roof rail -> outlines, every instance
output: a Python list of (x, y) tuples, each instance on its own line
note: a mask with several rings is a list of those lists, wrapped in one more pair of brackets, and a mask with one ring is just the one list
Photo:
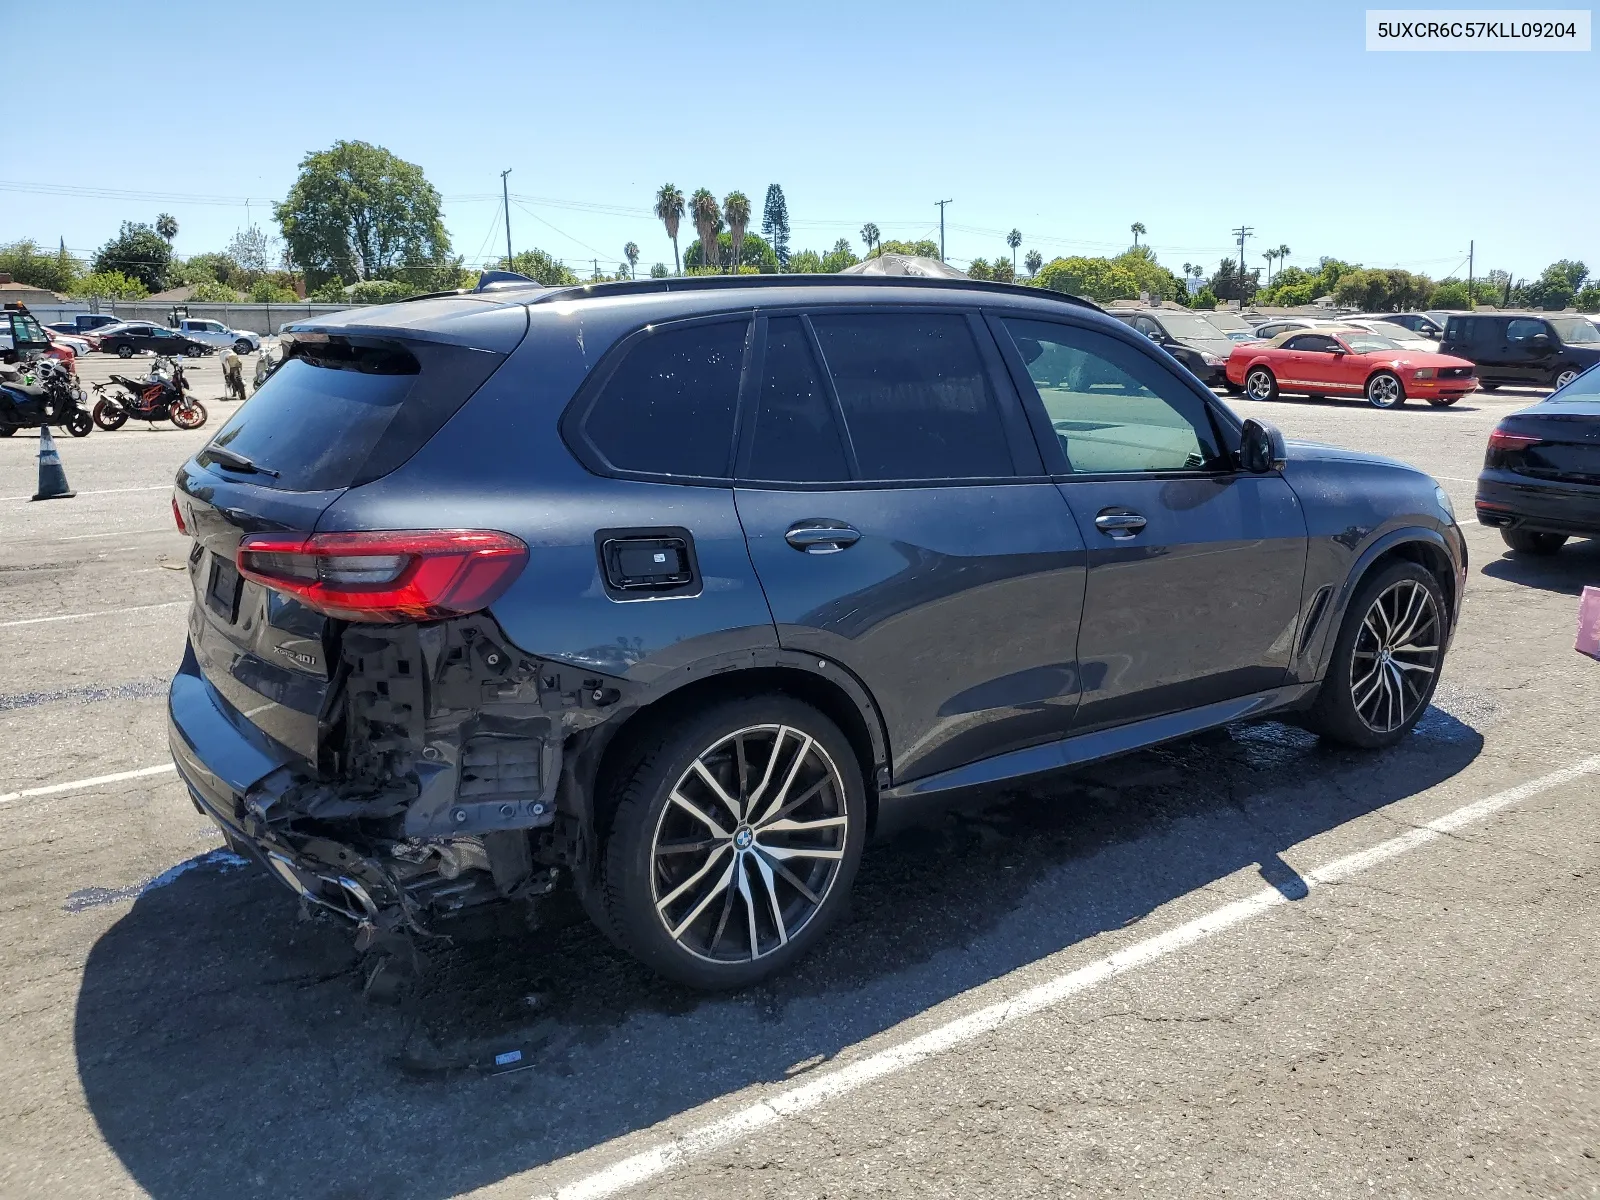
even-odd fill
[(661, 293), (796, 287), (881, 288), (909, 288), (946, 291), (979, 291), (1052, 300), (1098, 311), (1104, 311), (1098, 304), (1083, 297), (1042, 288), (977, 280), (942, 279), (901, 276), (878, 276), (823, 274), (770, 274), (754, 275), (701, 276), (594, 283), (546, 289), (542, 294), (529, 298), (529, 303)]

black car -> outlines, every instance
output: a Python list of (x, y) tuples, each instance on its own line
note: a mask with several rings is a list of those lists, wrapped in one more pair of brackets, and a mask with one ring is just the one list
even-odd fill
[(1506, 384), (1560, 388), (1600, 361), (1600, 332), (1588, 318), (1537, 313), (1496, 312), (1451, 315), (1447, 322), (1438, 352), (1471, 360), (1476, 366), (1481, 385), (1489, 391)]
[(1555, 555), (1570, 537), (1600, 537), (1600, 369), (1590, 369), (1542, 402), (1504, 417), (1490, 435), (1483, 471), (1478, 478), (1475, 506), (1479, 522), (1499, 529), (1506, 544), (1517, 553)]
[(107, 353), (116, 353), (119, 357), (128, 358), (137, 352), (150, 351), (163, 356), (196, 356), (212, 353), (212, 347), (160, 326), (139, 324), (132, 325), (107, 335), (100, 341), (100, 350)]
[(1225, 369), (1228, 358), (1237, 343), (1218, 327), (1197, 313), (1174, 309), (1113, 309), (1109, 313), (1130, 326), (1167, 351), (1208, 386), (1227, 387)]
[(1459, 609), (1467, 556), (1445, 495), (1428, 476), (1394, 461), (1298, 442), (1237, 416), (1166, 354), (1086, 301), (1011, 285), (887, 277), (774, 276), (651, 280), (546, 290), (531, 284), (344, 312), (290, 327), (285, 364), (178, 473), (174, 501), (194, 588), (187, 651), (169, 692), (170, 746), (195, 804), (294, 891), (357, 922), (363, 946), (429, 927), (468, 905), (533, 901), (566, 880), (611, 937), (666, 975), (701, 987), (740, 986), (784, 966), (821, 937), (844, 903), (865, 842), (931, 804), (1236, 721), (1279, 716), (1356, 747), (1392, 746), (1427, 707)]

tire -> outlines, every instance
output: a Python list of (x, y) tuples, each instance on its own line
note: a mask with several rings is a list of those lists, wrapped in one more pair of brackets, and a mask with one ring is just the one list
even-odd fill
[[(865, 839), (866, 799), (860, 766), (848, 741), (831, 721), (809, 705), (785, 696), (772, 694), (723, 702), (658, 729), (636, 746), (614, 778), (614, 807), (601, 857), (595, 904), (604, 931), (616, 944), (667, 978), (705, 990), (743, 987), (786, 968), (820, 941), (846, 905)], [(709, 772), (744, 815), (738, 818), (699, 771)]]
[(134, 352), (130, 346), (126, 345), (121, 345), (117, 350), (118, 356), (123, 359), (128, 359), (132, 357)]
[(129, 419), (126, 410), (111, 400), (101, 400), (95, 406), (92, 413), (93, 422), (105, 431), (113, 431), (121, 427)]
[(1367, 381), (1365, 393), (1369, 403), (1378, 408), (1385, 409), (1397, 408), (1405, 403), (1406, 398), (1403, 386), (1398, 376), (1388, 371), (1378, 371)]
[(1457, 403), (1460, 397), (1451, 397), (1429, 398), (1427, 402), (1431, 406), (1441, 408), (1449, 407)]
[(16, 432), (18, 427), (10, 424), (0, 424), (0, 437), (8, 438), (13, 436)]
[(1568, 535), (1554, 533), (1515, 529), (1502, 529), (1501, 534), (1505, 543), (1511, 551), (1532, 556), (1551, 556), (1557, 554), (1568, 539)]
[(1564, 387), (1576, 379), (1580, 372), (1573, 368), (1565, 368), (1554, 374), (1552, 381), (1552, 388), (1557, 389)]
[[(1304, 724), (1323, 738), (1365, 750), (1393, 746), (1407, 734), (1426, 709), (1442, 666), (1448, 618), (1441, 588), (1430, 572), (1413, 562), (1396, 561), (1372, 573), (1358, 585), (1337, 638), (1328, 670)], [(1400, 638), (1386, 638), (1386, 633), (1400, 633)]]
[(252, 352), (252, 347), (250, 342), (244, 339), (240, 339), (234, 343), (233, 349), (236, 353), (242, 356)]
[(67, 420), (66, 427), (69, 433), (76, 438), (86, 437), (92, 430), (95, 423), (89, 412), (79, 409), (74, 412)]
[(181, 429), (188, 430), (198, 429), (206, 423), (208, 415), (203, 403), (189, 398), (181, 404), (174, 404), (170, 410), (170, 418), (175, 426)]
[(1498, 383), (1480, 383), (1480, 390), (1488, 391), (1491, 392), (1498, 391), (1502, 385)]
[(1266, 401), (1273, 401), (1279, 398), (1278, 386), (1273, 372), (1265, 367), (1256, 367), (1247, 372), (1244, 385), (1244, 392), (1251, 400)]
[(1229, 381), (1224, 381), (1223, 386), (1227, 393), (1231, 395), (1239, 395), (1243, 394), (1244, 390), (1243, 386)]

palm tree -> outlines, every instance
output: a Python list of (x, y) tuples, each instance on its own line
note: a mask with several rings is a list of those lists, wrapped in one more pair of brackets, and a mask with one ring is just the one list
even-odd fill
[(729, 267), (730, 273), (737, 273), (741, 259), (744, 240), (751, 216), (751, 203), (746, 195), (736, 190), (726, 196), (723, 203), (723, 213), (731, 235), (731, 260)]
[(1277, 248), (1277, 253), (1280, 263), (1279, 271), (1281, 276), (1282, 264), (1290, 254), (1290, 248), (1285, 244), (1280, 244)]
[(879, 228), (872, 222), (868, 222), (862, 227), (860, 234), (870, 257), (875, 244), (881, 244), (881, 236)]
[(1146, 226), (1141, 222), (1136, 221), (1130, 227), (1132, 233), (1134, 238), (1134, 246), (1137, 248), (1139, 244), (1139, 237), (1147, 233)]
[(640, 254), (638, 246), (630, 240), (624, 247), (624, 254), (628, 264), (628, 273), (631, 278), (636, 278), (636, 267)]
[(1016, 252), (1022, 240), (1022, 235), (1018, 229), (1014, 228), (1007, 235), (1005, 240), (1012, 252), (1012, 259), (1013, 275), (1015, 275), (1016, 265)]
[(1024, 264), (1029, 273), (1030, 277), (1037, 275), (1043, 264), (1043, 259), (1041, 253), (1036, 250), (1031, 250), (1024, 258)]
[(174, 217), (166, 213), (160, 213), (157, 218), (155, 224), (155, 229), (159, 236), (170, 243), (178, 233), (179, 228), (178, 223)]
[(698, 233), (701, 243), (703, 264), (715, 268), (719, 262), (717, 230), (721, 222), (721, 207), (713, 193), (702, 187), (693, 192), (689, 202), (690, 217)]
[(1264, 252), (1263, 256), (1267, 263), (1267, 285), (1270, 286), (1272, 274), (1272, 264), (1278, 256), (1278, 251), (1275, 249), (1269, 249)]
[(685, 200), (683, 192), (671, 183), (665, 183), (657, 191), (654, 213), (662, 221), (673, 244), (676, 273), (682, 275), (681, 260), (678, 247), (678, 233), (680, 222), (685, 213)]

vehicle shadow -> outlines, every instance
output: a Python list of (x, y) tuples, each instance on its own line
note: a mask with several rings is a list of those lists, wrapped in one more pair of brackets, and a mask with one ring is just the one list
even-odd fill
[[(1237, 728), (1131, 756), (940, 818), (868, 853), (849, 914), (824, 948), (775, 981), (731, 996), (705, 997), (660, 982), (619, 953), (570, 909), (500, 940), (463, 938), (429, 945), (430, 983), (398, 1011), (367, 1002), (346, 930), (297, 917), (293, 897), (258, 871), (197, 866), (144, 893), (90, 951), (74, 1028), (81, 1085), (104, 1138), (141, 1189), (158, 1198), (256, 1195), (430, 1200), (474, 1189), (661, 1121), (749, 1084), (791, 1077), (939, 1002), (1098, 934), (1128, 927), (1166, 903), (1247, 867), (1293, 900), (1306, 894), (1305, 883), (1280, 857), (1289, 846), (1446, 780), (1475, 759), (1483, 740), (1465, 721), (1494, 712), (1446, 697), (1426, 717), (1403, 746), (1375, 756), (1326, 747), (1306, 732), (1278, 723)], [(483, 1068), (516, 1051), (528, 1070), (496, 1076)]]
[(1485, 562), (1480, 569), (1484, 575), (1538, 589), (1579, 597), (1585, 585), (1600, 586), (1600, 539), (1578, 540), (1570, 540), (1556, 555), (1542, 557), (1508, 552)]

